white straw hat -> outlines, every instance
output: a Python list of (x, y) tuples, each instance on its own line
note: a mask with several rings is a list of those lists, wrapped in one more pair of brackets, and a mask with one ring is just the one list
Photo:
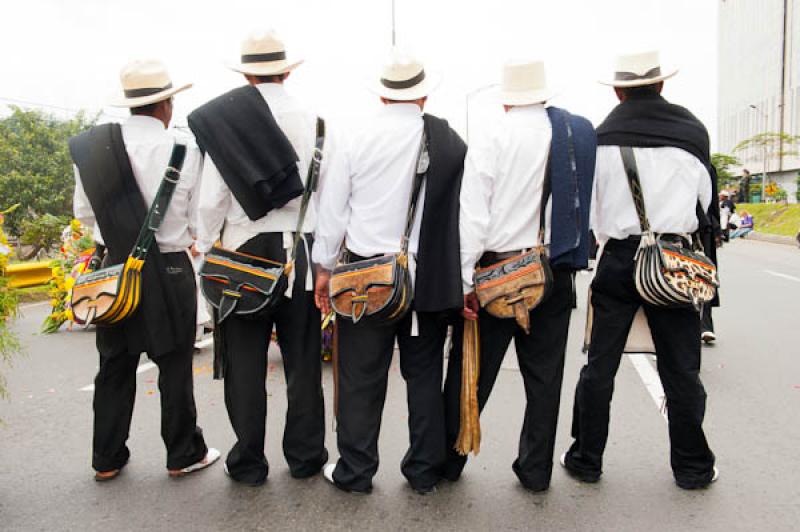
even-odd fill
[(165, 65), (157, 60), (134, 60), (127, 64), (120, 72), (120, 79), (123, 91), (122, 95), (109, 102), (111, 106), (132, 108), (149, 105), (169, 98), (175, 94), (191, 87), (192, 83), (174, 86)]
[(556, 94), (546, 86), (546, 81), (544, 63), (540, 61), (513, 61), (504, 64), (500, 96), (501, 102), (505, 105), (528, 105), (545, 102)]
[(422, 63), (418, 60), (397, 49), (393, 49), (389, 59), (383, 68), (380, 78), (375, 82), (370, 83), (370, 89), (380, 96), (391, 100), (406, 101), (413, 101), (429, 95), (440, 82), (440, 76), (436, 73), (426, 71)]
[(275, 31), (270, 29), (251, 32), (241, 44), (241, 54), (240, 61), (229, 65), (231, 69), (244, 74), (264, 76), (283, 74), (291, 71), (301, 64), (304, 60), (288, 61), (285, 46)]
[(658, 51), (652, 50), (650, 51), (620, 55), (616, 59), (614, 76), (613, 80), (600, 80), (600, 83), (616, 87), (633, 87), (654, 84), (672, 77), (678, 72), (677, 68), (664, 69), (661, 64)]

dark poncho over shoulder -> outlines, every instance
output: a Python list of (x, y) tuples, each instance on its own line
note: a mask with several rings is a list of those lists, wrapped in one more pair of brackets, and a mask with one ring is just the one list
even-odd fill
[(303, 185), (298, 172), (297, 155), (291, 144), (275, 120), (266, 102), (257, 88), (249, 85), (232, 90), (210, 101), (192, 112), (187, 119), (202, 151), (210, 155), (228, 187), (249, 218), (253, 221), (263, 217), (270, 211), (282, 207), (289, 201), (301, 195), (303, 191)]
[(682, 149), (695, 156), (706, 168), (710, 176), (712, 189), (712, 200), (708, 210), (704, 212), (698, 207), (699, 231), (706, 254), (717, 264), (715, 236), (719, 231), (719, 206), (717, 200), (717, 173), (711, 162), (709, 137), (705, 126), (686, 108), (670, 103), (659, 94), (633, 95), (615, 107), (605, 120), (597, 129), (598, 145), (628, 146), (635, 147), (674, 147)]
[(425, 195), (418, 246), (414, 306), (414, 310), (422, 312), (438, 312), (463, 308), (463, 299), (460, 265), (459, 221), (459, 198), (466, 149), (466, 145), (456, 132), (452, 130), (446, 120), (425, 113), (423, 120), (428, 141), (430, 162), (425, 185)]

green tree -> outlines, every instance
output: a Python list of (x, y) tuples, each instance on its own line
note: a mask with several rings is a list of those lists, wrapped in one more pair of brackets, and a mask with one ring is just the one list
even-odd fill
[(20, 236), (23, 219), (39, 217), (44, 214), (66, 217), (71, 217), (74, 177), (67, 143), (68, 139), (91, 126), (97, 120), (80, 113), (71, 120), (62, 120), (39, 111), (33, 111), (12, 107), (12, 114), (0, 120), (0, 197), (7, 204), (20, 203), (21, 208), (7, 216), (5, 223), (8, 233)]
[(738, 184), (738, 178), (732, 175), (730, 171), (730, 167), (739, 165), (740, 163), (739, 159), (735, 156), (721, 153), (715, 153), (711, 155), (711, 161), (717, 172), (718, 178), (718, 186), (719, 190), (722, 190)]
[(733, 148), (733, 152), (741, 152), (747, 150), (755, 150), (758, 157), (766, 157), (766, 172), (770, 171), (770, 162), (775, 158), (780, 159), (787, 156), (798, 155), (798, 151), (794, 148), (800, 147), (800, 135), (791, 135), (786, 133), (774, 132), (760, 133), (742, 141)]

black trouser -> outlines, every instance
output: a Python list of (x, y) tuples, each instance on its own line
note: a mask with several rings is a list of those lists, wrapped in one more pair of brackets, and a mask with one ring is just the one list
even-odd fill
[(401, 373), (407, 384), (408, 416), (410, 446), (401, 463), (401, 471), (415, 489), (424, 489), (437, 484), (445, 457), (444, 403), (441, 392), (443, 369), (443, 352), (448, 323), (442, 314), (418, 313), (419, 336), (411, 336), (412, 317), (410, 313), (395, 325), (381, 326), (363, 322), (355, 324), (345, 319), (338, 319), (339, 364), (338, 383), (338, 445), (340, 457), (333, 475), (335, 482), (346, 489), (361, 491), (369, 491), (378, 468), (378, 439), (387, 387), (388, 374), (396, 338), (399, 345)]
[(610, 403), (614, 388), (614, 379), (620, 363), (624, 345), (636, 311), (643, 304), (657, 353), (657, 369), (665, 392), (671, 448), (671, 465), (676, 479), (683, 487), (698, 487), (710, 483), (715, 458), (708, 445), (702, 427), (705, 410), (706, 394), (700, 379), (700, 318), (692, 307), (668, 308), (644, 304), (635, 287), (633, 277), (634, 259), (639, 239), (629, 239), (623, 241), (611, 240), (605, 246), (592, 287), (592, 302), (594, 309), (593, 330), (587, 365), (582, 368), (576, 391), (571, 434), (575, 439), (566, 456), (567, 466), (587, 477), (599, 477), (602, 471), (602, 457), (607, 440)]
[[(320, 314), (314, 303), (313, 293), (305, 289), (307, 258), (302, 241), (297, 253), (296, 274), (291, 299), (284, 297), (270, 318), (254, 319), (231, 315), (222, 324), (224, 341), (225, 401), (230, 421), (237, 438), (236, 442), (228, 454), (226, 464), (231, 477), (241, 482), (259, 484), (266, 479), (269, 468), (264, 452), (267, 408), (266, 380), (268, 361), (267, 354), (273, 328), (276, 328), (286, 378), (288, 403), (283, 440), (283, 451), (293, 477), (302, 478), (317, 474), (329, 457), (324, 446), (324, 405), (321, 381), (321, 341)], [(281, 233), (266, 233), (249, 240), (240, 250), (277, 260), (285, 260)]]
[[(481, 308), (479, 314), (480, 356), (480, 371), (477, 391), (479, 410), (483, 409), (490, 395), (510, 342), (514, 340), (526, 396), (526, 407), (519, 445), (519, 454), (512, 467), (523, 485), (534, 490), (546, 489), (550, 482), (567, 338), (572, 305), (572, 272), (554, 271), (553, 289), (544, 301), (530, 312), (531, 333), (527, 335), (514, 319), (495, 318)], [(467, 458), (456, 453), (453, 448), (460, 428), (460, 402), (462, 363), (463, 321), (454, 329), (444, 392), (446, 403), (448, 460), (444, 472), (445, 479), (456, 480), (464, 468)]]
[[(193, 378), (192, 365), (196, 303), (196, 290), (194, 272), (186, 253), (164, 253), (163, 257), (167, 282), (173, 285), (181, 305), (179, 315), (173, 317), (180, 332), (179, 345), (173, 352), (152, 358), (159, 370), (158, 383), (161, 401), (161, 434), (167, 450), (167, 469), (181, 469), (202, 460), (207, 452), (201, 429), (196, 424), (197, 417), (193, 392)], [(100, 368), (95, 379), (94, 408), (93, 469), (104, 472), (120, 468), (129, 460), (130, 452), (126, 445), (134, 406), (136, 387), (136, 373), (141, 353), (130, 353), (122, 347), (120, 351), (100, 351)]]
[(710, 303), (703, 306), (701, 317), (701, 332), (714, 332), (714, 328), (712, 314), (712, 306)]

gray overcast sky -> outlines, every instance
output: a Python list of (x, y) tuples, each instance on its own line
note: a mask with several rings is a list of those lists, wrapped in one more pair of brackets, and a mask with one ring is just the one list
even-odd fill
[[(366, 90), (364, 79), (375, 76), (391, 42), (391, 0), (228, 0), (221, 2), (174, 0), (3, 0), (1, 10), (4, 26), (0, 36), (0, 96), (70, 108), (100, 109), (118, 87), (118, 74), (122, 65), (131, 58), (155, 57), (167, 62), (175, 82), (193, 81), (194, 88), (176, 97), (177, 116), (244, 81), (224, 65), (238, 56), (240, 41), (250, 29), (275, 27), (286, 41), (289, 55), (307, 60), (288, 80), (289, 91), (341, 127), (347, 128), (377, 107), (377, 99)], [(396, 0), (397, 42), (443, 74), (443, 81), (425, 109), (446, 118), (461, 132), (465, 130), (465, 96), (474, 89), (499, 81), (502, 64), (509, 58), (541, 58), (547, 62), (548, 80), (559, 92), (553, 103), (585, 115), (597, 125), (616, 102), (610, 89), (595, 82), (609, 75), (614, 52), (659, 48), (664, 63), (678, 65), (682, 71), (666, 84), (665, 96), (691, 109), (708, 126), (715, 146), (717, 86), (717, 0)], [(490, 89), (470, 99), (470, 128), (474, 128), (500, 109)], [(107, 110), (124, 117), (124, 110)]]

